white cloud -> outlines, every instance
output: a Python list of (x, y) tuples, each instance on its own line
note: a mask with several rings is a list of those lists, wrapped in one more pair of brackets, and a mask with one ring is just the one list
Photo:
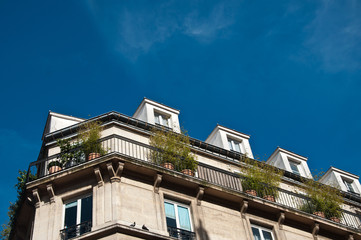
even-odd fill
[(233, 7), (231, 1), (227, 5), (222, 2), (211, 5), (207, 9), (202, 11), (196, 6), (191, 5), (185, 7), (176, 1), (166, 1), (158, 4), (153, 2), (153, 6), (143, 6), (140, 4), (137, 6), (125, 6), (119, 3), (114, 3), (108, 4), (102, 1), (100, 6), (94, 1), (89, 3), (88, 7), (94, 18), (95, 22), (105, 39), (111, 47), (120, 52), (127, 57), (134, 60), (140, 55), (148, 52), (155, 44), (164, 42), (175, 34), (183, 34), (194, 38), (200, 41), (206, 41), (211, 42), (216, 38), (219, 31), (231, 25), (234, 21)]
[(361, 19), (359, 14), (361, 13), (361, 4), (358, 0), (342, 1), (324, 0), (318, 10), (314, 19), (307, 28), (311, 36), (306, 40), (305, 45), (310, 48), (313, 53), (321, 60), (324, 70), (331, 72), (348, 71), (353, 71), (361, 69)]

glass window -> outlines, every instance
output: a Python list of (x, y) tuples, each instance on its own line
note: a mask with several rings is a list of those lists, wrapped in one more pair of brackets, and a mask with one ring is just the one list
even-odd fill
[(273, 234), (271, 230), (266, 228), (261, 227), (256, 225), (253, 225), (251, 226), (254, 240), (273, 240)]
[(80, 235), (91, 230), (92, 216), (92, 196), (88, 196), (68, 203), (64, 205), (64, 228), (61, 232), (65, 239), (69, 239)]
[(230, 150), (232, 150), (237, 152), (241, 152), (240, 142), (237, 141), (232, 139), (228, 139), (228, 142)]
[(163, 126), (169, 127), (169, 117), (166, 116), (162, 114), (158, 113), (155, 112), (154, 115), (155, 119), (155, 123)]
[(290, 164), (291, 169), (294, 174), (300, 175), (299, 168), (298, 164), (292, 161), (289, 162)]
[(194, 233), (192, 233), (192, 228), (190, 216), (190, 212), (189, 207), (172, 201), (166, 200), (164, 203), (165, 208), (166, 222), (168, 231), (170, 235), (170, 236), (182, 239), (193, 239), (194, 237)]
[(352, 181), (344, 180), (343, 181), (346, 187), (348, 192), (355, 193), (354, 189), (352, 185)]

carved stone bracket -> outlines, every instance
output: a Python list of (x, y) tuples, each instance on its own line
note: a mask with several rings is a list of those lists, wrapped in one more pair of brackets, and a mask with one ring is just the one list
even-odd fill
[(159, 187), (161, 183), (162, 179), (162, 175), (161, 174), (157, 174), (155, 177), (154, 182), (154, 191), (155, 193), (159, 193)]
[(54, 198), (55, 194), (54, 193), (53, 186), (52, 184), (48, 184), (46, 187), (49, 197), (50, 201), (50, 203), (54, 203), (55, 202)]
[(349, 233), (348, 240), (354, 240), (354, 238), (353, 234)]
[(312, 233), (314, 240), (317, 240), (318, 238), (319, 227), (319, 223), (315, 222), (312, 230)]
[(112, 162), (110, 162), (106, 164), (109, 174), (111, 182), (120, 182), (120, 181), (124, 166), (124, 163), (122, 162), (118, 162), (118, 166), (115, 172)]
[(94, 173), (96, 177), (98, 183), (98, 187), (100, 187), (104, 185), (104, 183), (101, 172), (99, 168), (100, 167), (95, 167), (94, 169)]
[(279, 229), (282, 230), (283, 229), (283, 225), (285, 218), (285, 214), (282, 210), (279, 215), (278, 220)]
[(203, 200), (204, 192), (204, 187), (199, 187), (197, 195), (196, 199), (197, 197), (197, 205), (200, 206), (201, 204), (202, 198)]
[(241, 206), (241, 211), (240, 209), (241, 215), (244, 219), (245, 217), (245, 215), (247, 211), (248, 207), (248, 201), (247, 200), (243, 200), (243, 202)]
[(40, 197), (38, 191), (38, 189), (33, 189), (32, 192), (34, 199), (35, 203), (35, 207), (38, 208), (40, 207)]

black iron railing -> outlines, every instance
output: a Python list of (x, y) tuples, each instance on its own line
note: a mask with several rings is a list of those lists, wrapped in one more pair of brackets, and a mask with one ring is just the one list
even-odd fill
[(79, 236), (83, 234), (91, 231), (92, 223), (91, 221), (86, 221), (76, 225), (65, 228), (60, 231), (61, 237), (62, 240), (65, 240), (73, 238)]
[(195, 233), (190, 231), (178, 228), (171, 227), (167, 227), (167, 230), (169, 234), (169, 236), (179, 239), (184, 240), (195, 240), (196, 238), (196, 237)]
[[(125, 157), (131, 158), (135, 161), (145, 162), (150, 163), (151, 151), (155, 151), (152, 147), (146, 144), (142, 143), (117, 135), (112, 135), (101, 139), (102, 147), (107, 150), (108, 153), (117, 153)], [(223, 170), (203, 163), (199, 163), (196, 175), (195, 177), (203, 181), (211, 183), (220, 187), (232, 190), (238, 192), (243, 192), (240, 179), (239, 174)], [(274, 199), (270, 198), (264, 199), (267, 201), (273, 201), (277, 204), (290, 208), (302, 211), (305, 211), (302, 206), (309, 204), (309, 199), (304, 194), (287, 191), (289, 190), (278, 188), (278, 196), (274, 196)], [(29, 169), (32, 173), (36, 173), (37, 178), (41, 178), (50, 174), (47, 167), (50, 162), (56, 160), (57, 154), (48, 158), (34, 162), (29, 165)], [(353, 212), (345, 210), (342, 210), (342, 215), (339, 223), (361, 231), (361, 216)], [(76, 166), (85, 162), (83, 161), (74, 161), (70, 164), (64, 167), (62, 170)], [(266, 193), (258, 194), (257, 198), (263, 198)]]

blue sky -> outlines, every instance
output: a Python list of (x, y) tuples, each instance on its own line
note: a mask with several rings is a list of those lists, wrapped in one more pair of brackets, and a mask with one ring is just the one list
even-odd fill
[(279, 146), (309, 158), (308, 162), (311, 169), (326, 170), (332, 165), (360, 176), (361, 93), (361, 2), (356, 0), (334, 1), (210, 1), (34, 1), (12, 1), (2, 0), (0, 4), (0, 102), (1, 106), (0, 131), (0, 158), (2, 165), (0, 180), (0, 223), (5, 222), (8, 202), (15, 200), (16, 193), (12, 186), (16, 183), (17, 169), (27, 169), (29, 163), (36, 160), (41, 144), (41, 136), (49, 110), (84, 118), (91, 117), (113, 110), (129, 115), (133, 114), (144, 96), (181, 110), (180, 121), (192, 137), (205, 140), (217, 123), (251, 135), (250, 143), (255, 156), (265, 160)]

